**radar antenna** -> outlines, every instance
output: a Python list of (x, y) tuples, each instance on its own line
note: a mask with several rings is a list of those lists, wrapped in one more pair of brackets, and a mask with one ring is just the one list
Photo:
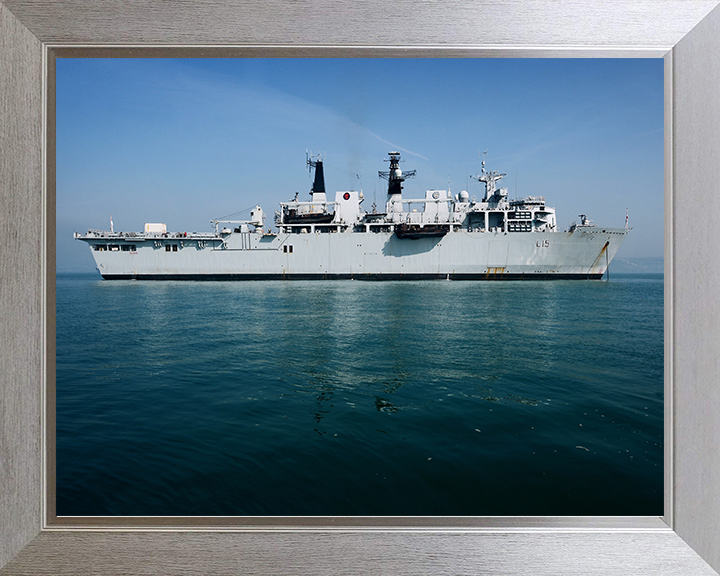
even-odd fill
[(404, 173), (402, 171), (399, 167), (400, 157), (400, 153), (396, 151), (392, 151), (388, 153), (389, 159), (384, 160), (390, 162), (390, 170), (378, 172), (379, 177), (388, 181), (388, 196), (401, 195), (402, 191), (402, 184), (406, 179), (414, 177), (416, 174), (416, 170), (410, 170)]

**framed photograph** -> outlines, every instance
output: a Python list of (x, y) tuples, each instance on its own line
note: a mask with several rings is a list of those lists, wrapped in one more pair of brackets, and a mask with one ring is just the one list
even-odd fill
[[(142, 26), (142, 9), (124, 15), (133, 24), (116, 27), (112, 8), (85, 32), (79, 32), (85, 6), (36, 12), (23, 2), (0, 4), (0, 26), (9, 48), (0, 70), (4, 81), (1, 96), (7, 104), (2, 141), (9, 142), (11, 152), (1, 175), (8, 194), (1, 217), (9, 233), (3, 265), (3, 340), (11, 344), (3, 352), (3, 440), (10, 465), (3, 469), (3, 485), (10, 487), (0, 510), (11, 521), (3, 533), (0, 566), (10, 562), (3, 571), (41, 573), (62, 566), (74, 573), (120, 570), (182, 573), (184, 569), (211, 573), (523, 573), (529, 562), (537, 573), (571, 573), (596, 568), (604, 573), (712, 573), (718, 566), (716, 531), (720, 511), (713, 508), (715, 487), (707, 481), (720, 464), (713, 454), (715, 390), (707, 387), (714, 374), (713, 300), (708, 295), (719, 280), (715, 271), (702, 264), (716, 233), (698, 225), (694, 210), (687, 205), (688, 183), (709, 204), (715, 167), (710, 153), (719, 136), (712, 130), (718, 105), (708, 96), (720, 77), (708, 50), (720, 19), (712, 1), (665, 7), (670, 16), (646, 7), (646, 17), (658, 18), (657, 29), (648, 28), (643, 42), (630, 46), (620, 40), (630, 38), (639, 14), (630, 10), (579, 49), (566, 46), (581, 36), (572, 24), (564, 34), (563, 48), (553, 48), (520, 17), (518, 28), (525, 32), (519, 45), (503, 42), (501, 47), (469, 41), (470, 28), (461, 27), (448, 37), (436, 20), (429, 36), (436, 41), (407, 48), (403, 42), (389, 41), (396, 31), (367, 36), (374, 47), (349, 47), (356, 32), (346, 27), (331, 46), (314, 46), (313, 32), (302, 32), (289, 45), (267, 27), (239, 34), (221, 25), (211, 35), (203, 24), (190, 37)], [(55, 448), (55, 288), (50, 282), (56, 267), (53, 229), (59, 177), (58, 150), (54, 144), (65, 120), (58, 116), (58, 57), (392, 57), (603, 56), (664, 58), (665, 165), (665, 493), (658, 501), (656, 488), (640, 489), (636, 501), (655, 491), (655, 503), (662, 501), (664, 512), (619, 516), (608, 504), (606, 512), (534, 512), (535, 516), (509, 516), (500, 509), (483, 516), (461, 513), (462, 506), (420, 506), (417, 516), (401, 507), (387, 517), (381, 504), (370, 510), (371, 518), (357, 512), (360, 508), (332, 508), (319, 516), (295, 508), (242, 510), (243, 518), (224, 515), (221, 508), (185, 508), (192, 512), (181, 516), (173, 515), (172, 506), (148, 515), (121, 506), (100, 517), (79, 508), (63, 515), (51, 479), (58, 477)], [(313, 391), (318, 436), (333, 433), (324, 409), (329, 394), (350, 404), (336, 389)], [(235, 21), (246, 9), (193, 10), (199, 22)], [(376, 412), (384, 418), (399, 409), (385, 396), (376, 393)], [(495, 7), (456, 7), (501, 22)], [(169, 44), (196, 44), (201, 35), (217, 46), (185, 48)], [(161, 18), (163, 7), (153, 5), (151, 24)], [(464, 188), (449, 177), (448, 189)], [(43, 233), (27, 235), (34, 223)], [(308, 158), (317, 172), (317, 156)]]

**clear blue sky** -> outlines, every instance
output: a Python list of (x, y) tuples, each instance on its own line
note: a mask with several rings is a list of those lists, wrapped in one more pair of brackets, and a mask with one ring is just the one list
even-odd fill
[(483, 189), (467, 175), (480, 172), (479, 150), (487, 150), (487, 168), (508, 173), (501, 184), (517, 195), (544, 195), (557, 212), (559, 225), (564, 229), (583, 212), (600, 225), (623, 227), (627, 207), (633, 229), (618, 257), (663, 256), (663, 59), (58, 59), (57, 64), (57, 270), (62, 271), (93, 271), (94, 264), (86, 244), (72, 239), (72, 231), (85, 232), (90, 228), (108, 229), (111, 214), (117, 231), (142, 231), (145, 222), (165, 222), (171, 231), (210, 231), (210, 220), (260, 203), (271, 221), (278, 202), (291, 199), (297, 190), (305, 198), (312, 183), (305, 165), (305, 150), (324, 153), (327, 191), (363, 188), (368, 211), (375, 195), (379, 206), (385, 202), (385, 188), (377, 175), (389, 150), (399, 150), (404, 157), (403, 169), (417, 169), (417, 177), (404, 186), (408, 195), (423, 194), (425, 189), (450, 187), (454, 194), (464, 189), (480, 198)]

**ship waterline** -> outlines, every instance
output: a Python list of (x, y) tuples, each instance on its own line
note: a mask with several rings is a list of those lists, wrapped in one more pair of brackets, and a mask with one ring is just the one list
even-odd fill
[(415, 174), (398, 169), (399, 153), (390, 152), (391, 171), (378, 173), (389, 181), (386, 213), (363, 212), (361, 191), (336, 192), (334, 202), (327, 202), (321, 160), (307, 160), (316, 171), (310, 202), (293, 201), (281, 204), (281, 211), (276, 213), (277, 234), (264, 229), (265, 216), (259, 205), (254, 208), (248, 221), (216, 220), (214, 233), (167, 233), (165, 224), (146, 224), (144, 233), (121, 233), (93, 230), (74, 236), (89, 244), (98, 269), (104, 279), (166, 280), (171, 279), (216, 280), (322, 279), (393, 280), (437, 279), (480, 280), (601, 279), (630, 229), (594, 226), (584, 215), (566, 231), (556, 230), (555, 210), (545, 206), (545, 198), (531, 197), (510, 202), (506, 190), (494, 187), (504, 174), (484, 171), (475, 178), (487, 185), (483, 201), (470, 200), (465, 190), (453, 198), (446, 190), (428, 190), (424, 199), (402, 199), (402, 182)]

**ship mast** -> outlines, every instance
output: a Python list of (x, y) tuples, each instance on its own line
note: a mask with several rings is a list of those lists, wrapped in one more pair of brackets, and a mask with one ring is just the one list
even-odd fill
[(402, 183), (407, 179), (415, 176), (417, 170), (411, 170), (404, 173), (399, 167), (400, 157), (400, 153), (395, 151), (388, 152), (389, 159), (384, 161), (390, 161), (390, 171), (378, 171), (379, 177), (388, 181), (388, 201), (391, 203), (395, 201), (401, 201), (402, 187)]
[(486, 187), (486, 193), (483, 202), (488, 202), (497, 193), (496, 182), (503, 178), (507, 174), (494, 171), (486, 172), (485, 165), (485, 157), (488, 152), (484, 152), (483, 155), (481, 175), (471, 175), (470, 177), (484, 183)]

